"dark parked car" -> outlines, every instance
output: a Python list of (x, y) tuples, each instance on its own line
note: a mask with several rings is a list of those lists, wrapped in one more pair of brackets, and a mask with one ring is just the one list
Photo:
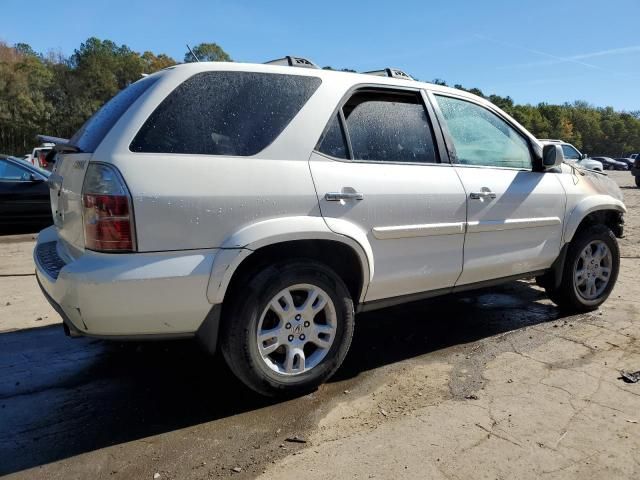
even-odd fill
[(626, 163), (617, 161), (610, 157), (596, 156), (598, 157), (590, 157), (593, 159), (599, 161), (603, 164), (603, 168), (606, 170), (628, 170), (628, 167)]
[(626, 164), (628, 169), (630, 170), (633, 167), (634, 163), (634, 159), (630, 158), (622, 157), (620, 158), (615, 158), (614, 160), (625, 163)]
[(631, 174), (635, 177), (635, 180), (636, 186), (640, 188), (640, 156), (637, 156), (634, 161), (634, 165), (631, 170)]
[(0, 226), (28, 225), (39, 226), (47, 226), (53, 223), (48, 185), (47, 180), (50, 172), (38, 168), (23, 160), (8, 156), (0, 155)]

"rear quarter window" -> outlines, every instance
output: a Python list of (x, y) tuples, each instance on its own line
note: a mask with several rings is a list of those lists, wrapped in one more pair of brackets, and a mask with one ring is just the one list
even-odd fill
[(169, 153), (242, 156), (251, 156), (261, 151), (276, 139), (317, 89), (322, 81), (318, 77), (279, 74), (244, 72), (204, 72), (195, 75), (181, 84), (160, 104), (143, 125), (130, 145), (130, 150), (134, 152)]

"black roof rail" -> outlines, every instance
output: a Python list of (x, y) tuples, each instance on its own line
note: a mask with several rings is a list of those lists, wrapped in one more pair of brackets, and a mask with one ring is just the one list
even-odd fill
[(386, 69), (372, 71), (362, 72), (362, 73), (371, 75), (403, 79), (408, 80), (413, 80), (413, 78), (409, 75), (403, 71), (395, 68), (384, 68)]
[(307, 68), (319, 69), (319, 67), (312, 61), (302, 57), (290, 56), (285, 56), (285, 57), (265, 62), (265, 64), (274, 65), (290, 66), (294, 67)]

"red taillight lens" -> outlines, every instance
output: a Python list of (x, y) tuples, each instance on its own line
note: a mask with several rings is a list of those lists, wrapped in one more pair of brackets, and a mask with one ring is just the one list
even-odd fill
[(107, 252), (122, 252), (135, 250), (135, 241), (133, 231), (133, 219), (129, 194), (123, 181), (115, 169), (109, 165), (91, 163), (87, 170), (82, 196), (85, 239), (85, 247), (91, 250)]
[(39, 152), (38, 156), (40, 165), (42, 168), (46, 168), (48, 166), (48, 162), (46, 160), (46, 153), (42, 152)]
[(85, 227), (85, 247), (92, 250), (103, 251), (133, 251), (133, 240), (129, 208), (129, 201), (128, 197), (118, 196), (83, 194), (83, 200)]

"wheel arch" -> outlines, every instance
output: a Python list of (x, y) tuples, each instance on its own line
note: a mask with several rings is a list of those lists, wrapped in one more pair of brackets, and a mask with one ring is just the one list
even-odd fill
[(570, 243), (577, 231), (586, 226), (600, 223), (608, 226), (614, 233), (617, 237), (621, 237), (623, 233), (623, 214), (626, 213), (626, 208), (622, 202), (607, 195), (594, 195), (584, 199), (576, 205), (568, 217), (564, 230), (563, 243)]
[(347, 285), (356, 304), (363, 301), (368, 286), (373, 274), (373, 255), (365, 233), (353, 226), (352, 235), (334, 232), (328, 228), (322, 217), (311, 217), (303, 216), (273, 219), (255, 223), (240, 230), (225, 241), (214, 261), (207, 291), (208, 300), (214, 304), (221, 304), (235, 282), (246, 273), (276, 260), (297, 257), (303, 257), (321, 261), (336, 271)]

